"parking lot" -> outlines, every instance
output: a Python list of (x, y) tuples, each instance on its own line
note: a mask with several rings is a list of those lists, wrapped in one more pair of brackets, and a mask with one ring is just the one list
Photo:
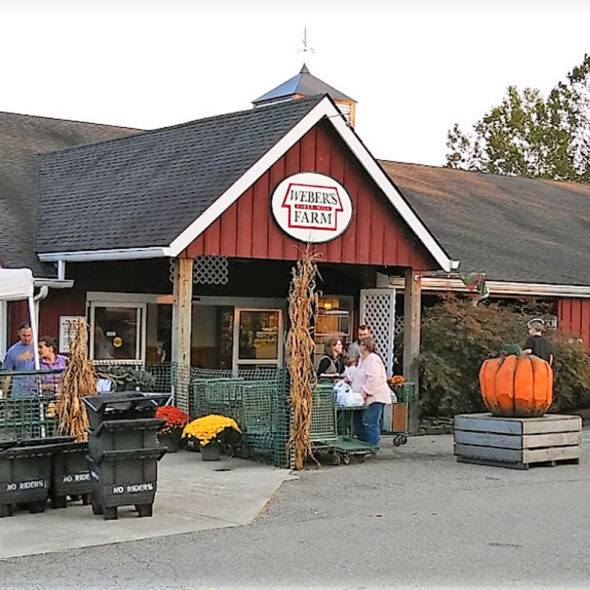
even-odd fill
[[(0, 588), (99, 588), (356, 587), (587, 587), (590, 582), (590, 565), (587, 558), (590, 541), (590, 512), (588, 508), (590, 465), (583, 456), (581, 464), (531, 468), (527, 471), (456, 463), (452, 453), (451, 435), (412, 437), (404, 448), (387, 445), (379, 457), (348, 466), (312, 468), (284, 484), (254, 524), (66, 551), (59, 553), (0, 561)], [(590, 448), (590, 431), (584, 430), (584, 448)]]

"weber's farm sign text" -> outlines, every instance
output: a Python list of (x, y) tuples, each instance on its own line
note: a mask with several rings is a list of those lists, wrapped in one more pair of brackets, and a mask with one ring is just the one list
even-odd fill
[(342, 234), (347, 229), (352, 217), (352, 202), (346, 190), (334, 179), (321, 174), (311, 173), (299, 173), (284, 179), (276, 188), (272, 197), (272, 208), (275, 219), (283, 231), (297, 240), (314, 243), (330, 241)]

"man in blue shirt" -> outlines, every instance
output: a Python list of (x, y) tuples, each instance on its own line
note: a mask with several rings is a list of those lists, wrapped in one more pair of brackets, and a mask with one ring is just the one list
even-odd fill
[[(34, 370), (34, 353), (32, 331), (30, 324), (26, 322), (20, 324), (18, 332), (19, 340), (8, 349), (2, 365), (2, 370), (11, 371), (25, 371)], [(35, 381), (33, 377), (23, 376), (16, 376), (12, 378), (12, 384), (11, 397), (15, 398), (20, 397), (26, 397), (33, 394)], [(5, 380), (4, 387), (5, 392), (9, 390), (10, 378)]]

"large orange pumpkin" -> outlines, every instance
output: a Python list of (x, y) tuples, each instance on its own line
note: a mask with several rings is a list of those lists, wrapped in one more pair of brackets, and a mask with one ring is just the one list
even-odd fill
[(551, 405), (553, 396), (553, 377), (552, 370), (549, 364), (541, 358), (532, 355), (522, 356), (510, 355), (506, 357), (485, 360), (479, 372), (480, 388), (483, 400), (486, 406), (494, 416), (521, 417), (531, 417), (542, 416)]

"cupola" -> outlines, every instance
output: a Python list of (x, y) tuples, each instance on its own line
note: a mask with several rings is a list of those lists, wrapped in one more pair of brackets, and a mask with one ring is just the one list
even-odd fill
[(354, 127), (355, 121), (355, 111), (356, 101), (311, 74), (305, 63), (300, 72), (296, 75), (253, 101), (254, 108), (263, 107), (271, 104), (304, 98), (311, 96), (323, 94), (327, 94), (332, 98), (350, 126)]

